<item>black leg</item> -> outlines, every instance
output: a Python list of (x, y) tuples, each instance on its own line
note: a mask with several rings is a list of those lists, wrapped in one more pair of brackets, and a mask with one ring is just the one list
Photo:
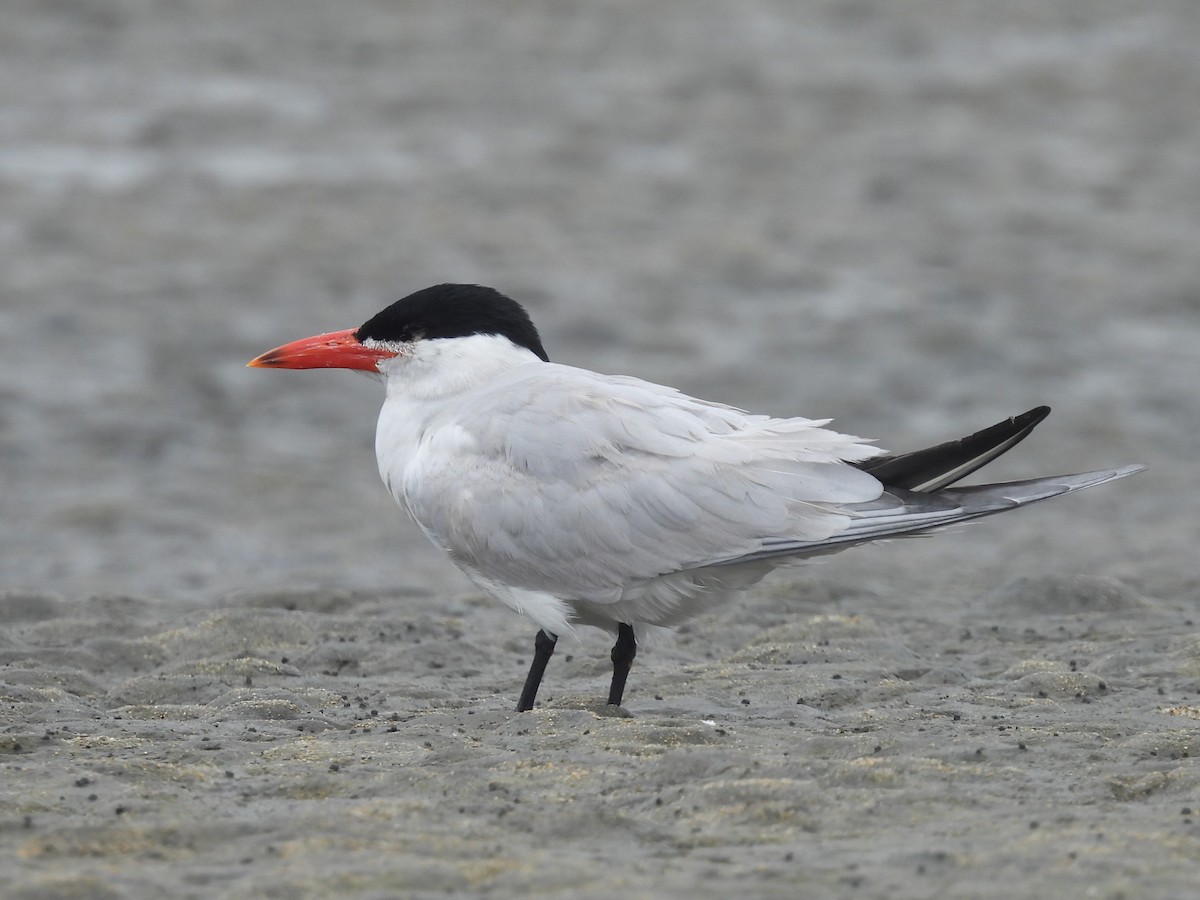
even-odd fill
[(535, 639), (535, 654), (523, 689), (517, 707), (517, 711), (527, 711), (533, 708), (537, 693), (547, 665), (556, 645), (557, 637), (540, 629)]
[(636, 654), (636, 642), (632, 626), (624, 623), (619, 623), (618, 628), (617, 639), (611, 653), (611, 658), (613, 665), (613, 674), (608, 701), (610, 705), (621, 706), (626, 681)]

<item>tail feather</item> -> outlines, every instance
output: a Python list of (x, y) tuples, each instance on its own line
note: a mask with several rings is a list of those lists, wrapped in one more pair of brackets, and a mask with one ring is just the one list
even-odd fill
[(776, 538), (764, 540), (761, 549), (752, 553), (707, 563), (706, 566), (726, 566), (782, 557), (805, 557), (836, 552), (858, 544), (881, 539), (918, 535), (932, 530), (1021, 507), (1047, 499), (1120, 479), (1144, 470), (1145, 466), (1131, 465), (1115, 469), (942, 490), (936, 493), (890, 488), (876, 501), (848, 506), (843, 509), (854, 518), (846, 530), (825, 540), (807, 542)]

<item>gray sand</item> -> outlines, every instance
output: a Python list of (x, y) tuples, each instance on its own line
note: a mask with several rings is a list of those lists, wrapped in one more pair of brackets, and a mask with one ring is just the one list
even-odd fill
[[(0, 666), (0, 893), (4, 898), (214, 896), (1193, 897), (1200, 888), (1200, 659), (1196, 434), (1200, 431), (1200, 7), (1191, 0), (969, 3), (501, 3), (497, 4), (30, 2), (6, 5), (0, 43)], [(781, 575), (638, 657), (623, 718), (603, 714), (609, 638), (595, 631), (560, 645), (535, 712), (513, 714), (535, 628), (472, 590), (395, 509), (376, 477), (371, 441), (380, 388), (344, 374), (247, 371), (246, 359), (285, 340), (356, 325), (399, 295), (445, 279), (491, 283), (528, 303), (554, 359), (654, 379), (755, 410), (824, 417), (897, 450), (949, 439), (1045, 401), (1056, 410), (1024, 446), (988, 470), (998, 479), (1146, 462), (1145, 475), (937, 537), (852, 551)]]

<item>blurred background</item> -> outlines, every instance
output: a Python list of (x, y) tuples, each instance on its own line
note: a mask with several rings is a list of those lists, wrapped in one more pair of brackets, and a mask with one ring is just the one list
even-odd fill
[(238, 591), (286, 586), (469, 589), (395, 508), (377, 478), (372, 440), (381, 387), (346, 373), (248, 371), (247, 359), (289, 339), (357, 325), (397, 297), (438, 281), (491, 284), (527, 304), (554, 360), (656, 380), (756, 411), (835, 417), (839, 427), (899, 450), (954, 438), (1044, 402), (1056, 409), (1031, 440), (988, 472), (1012, 478), (1141, 462), (1154, 468), (1137, 478), (935, 540), (857, 551), (822, 564), (823, 575), (919, 595), (982, 589), (1026, 571), (1113, 574), (1147, 592), (1196, 599), (1196, 437), (1200, 429), (1200, 9), (1193, 0), (1090, 0), (1085, 4), (762, 0), (448, 3), (10, 0), (0, 45), (0, 588), (80, 597), (116, 592), (186, 603), (225, 603)]

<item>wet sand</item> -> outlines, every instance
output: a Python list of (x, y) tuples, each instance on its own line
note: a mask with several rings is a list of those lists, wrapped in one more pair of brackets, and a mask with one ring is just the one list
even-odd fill
[[(0, 347), (0, 894), (6, 897), (699, 897), (1191, 897), (1200, 881), (1200, 641), (1196, 568), (1200, 345), (1200, 15), (1190, 2), (1096, 3), (1060, 12), (1030, 1), (998, 5), (833, 3), (440, 5), (416, 10), (366, 3), (225, 6), (129, 2), (19, 5), (6, 13), (0, 53)], [(604, 710), (609, 638), (595, 631), (559, 645), (535, 712), (514, 714), (535, 628), (471, 589), (392, 505), (376, 476), (372, 441), (379, 386), (339, 374), (247, 371), (245, 360), (292, 337), (357, 325), (400, 294), (446, 279), (493, 284), (528, 304), (553, 359), (653, 379), (754, 410), (825, 417), (897, 451), (956, 437), (1043, 402), (1055, 413), (988, 474), (1006, 479), (1143, 462), (1147, 474), (932, 538), (858, 549), (780, 575), (638, 656), (621, 717)]]

